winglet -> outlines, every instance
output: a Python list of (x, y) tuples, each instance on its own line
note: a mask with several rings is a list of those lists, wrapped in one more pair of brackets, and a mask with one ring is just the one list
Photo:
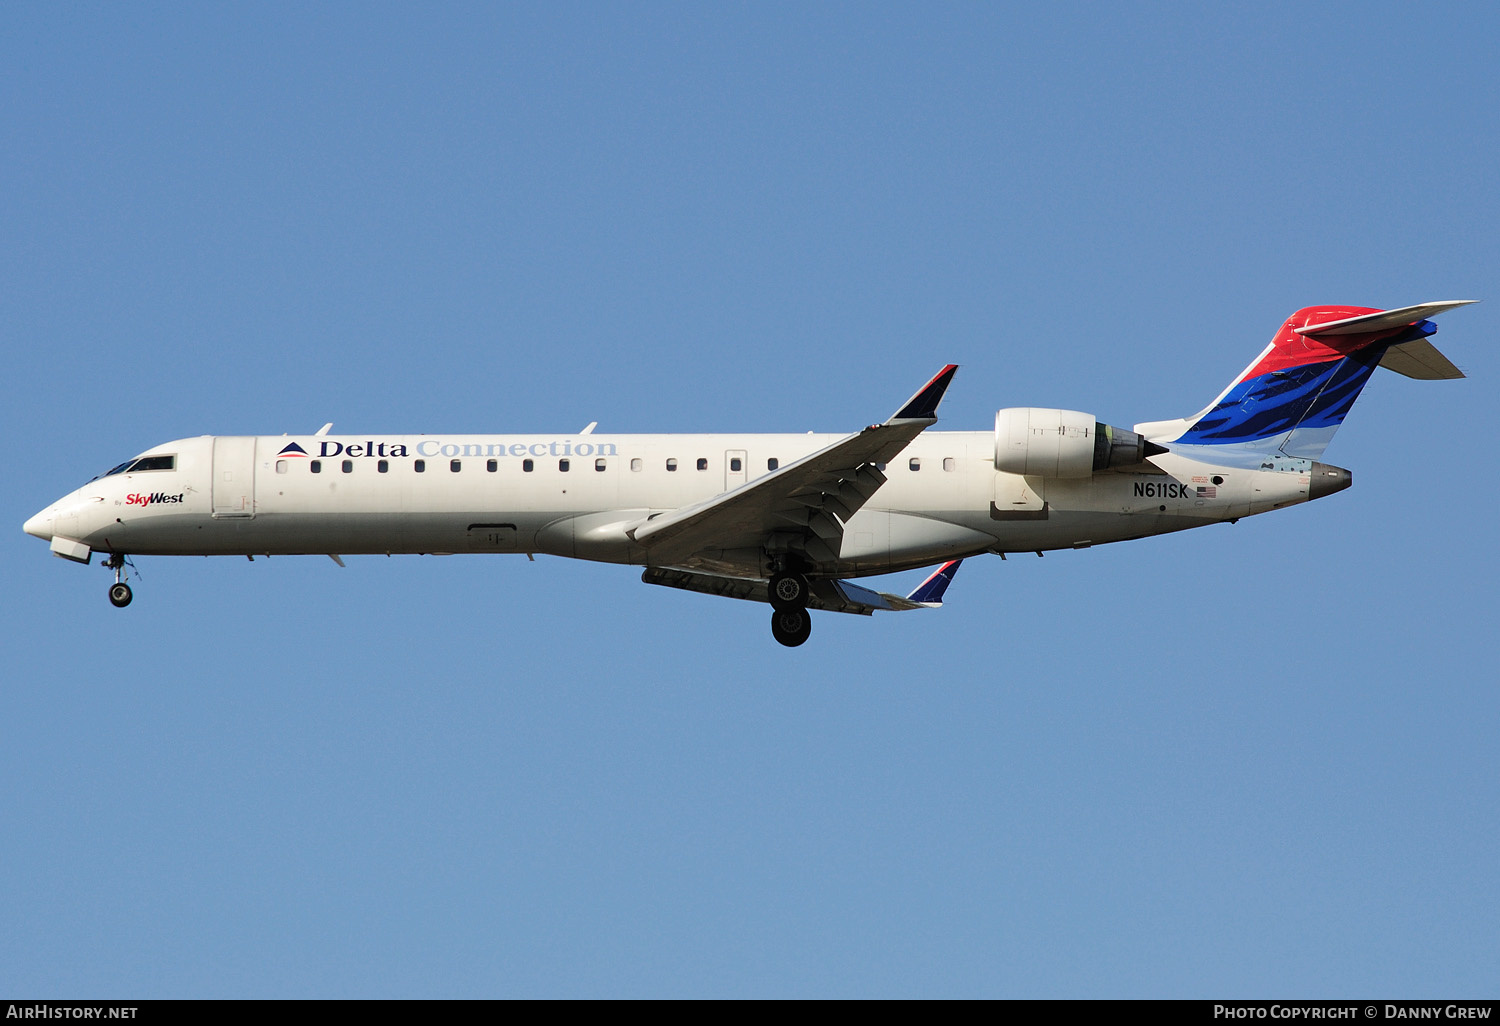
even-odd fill
[(959, 365), (947, 365), (903, 405), (886, 423), (891, 423), (908, 420), (935, 420), (937, 409)]
[(910, 602), (936, 606), (941, 605), (943, 596), (961, 564), (962, 560), (953, 560), (942, 565), (907, 597)]

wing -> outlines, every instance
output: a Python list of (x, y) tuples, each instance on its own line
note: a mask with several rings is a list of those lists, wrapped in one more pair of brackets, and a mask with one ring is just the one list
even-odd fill
[[(943, 595), (962, 561), (956, 560), (944, 564), (911, 593), (905, 596), (870, 590), (844, 580), (818, 579), (809, 582), (808, 608), (870, 616), (874, 611), (900, 611), (941, 607)], [(643, 571), (642, 582), (697, 592), (766, 603), (770, 601), (768, 581), (652, 567)]]
[(684, 562), (703, 549), (759, 548), (777, 536), (815, 561), (836, 560), (844, 525), (887, 480), (877, 465), (891, 460), (927, 427), (936, 422), (936, 410), (958, 367), (949, 364), (885, 422), (872, 426), (708, 501), (658, 515), (628, 532), (635, 541), (646, 548), (653, 566), (667, 566)]

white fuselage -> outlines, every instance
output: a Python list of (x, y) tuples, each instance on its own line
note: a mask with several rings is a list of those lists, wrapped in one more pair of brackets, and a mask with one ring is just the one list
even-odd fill
[[(540, 553), (635, 565), (652, 564), (650, 553), (625, 532), (654, 515), (710, 499), (835, 442), (842, 436), (810, 434), (608, 435), (201, 436), (154, 447), (144, 454), (175, 455), (173, 469), (118, 473), (94, 479), (26, 522), (26, 532), (99, 552), (139, 555), (351, 553)], [(990, 432), (927, 432), (883, 468), (887, 481), (844, 526), (836, 561), (811, 568), (821, 574), (855, 577), (890, 572), (984, 552), (1038, 551), (1100, 544), (1187, 529), (1308, 500), (1310, 460), (1269, 460), (1263, 470), (1225, 467), (1168, 454), (1153, 461), (1163, 472), (1106, 471), (1068, 480), (1025, 477), (995, 471), (995, 436)], [(764, 576), (764, 552), (733, 549), (699, 554), (690, 567), (731, 575)]]

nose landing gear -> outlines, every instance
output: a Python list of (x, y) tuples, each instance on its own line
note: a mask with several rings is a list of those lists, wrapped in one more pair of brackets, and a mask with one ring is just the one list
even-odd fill
[(127, 565), (132, 566), (125, 555), (121, 553), (113, 553), (101, 564), (115, 571), (116, 580), (114, 584), (110, 586), (108, 594), (111, 604), (118, 608), (123, 608), (131, 603), (133, 596), (132, 590), (125, 580)]

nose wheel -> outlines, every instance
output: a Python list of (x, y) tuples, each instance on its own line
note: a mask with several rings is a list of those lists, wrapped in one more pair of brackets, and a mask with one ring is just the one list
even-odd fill
[(101, 564), (115, 571), (115, 583), (110, 586), (108, 593), (109, 600), (116, 608), (123, 608), (131, 603), (133, 596), (132, 590), (125, 580), (127, 566), (132, 566), (125, 555), (121, 553), (113, 553)]

